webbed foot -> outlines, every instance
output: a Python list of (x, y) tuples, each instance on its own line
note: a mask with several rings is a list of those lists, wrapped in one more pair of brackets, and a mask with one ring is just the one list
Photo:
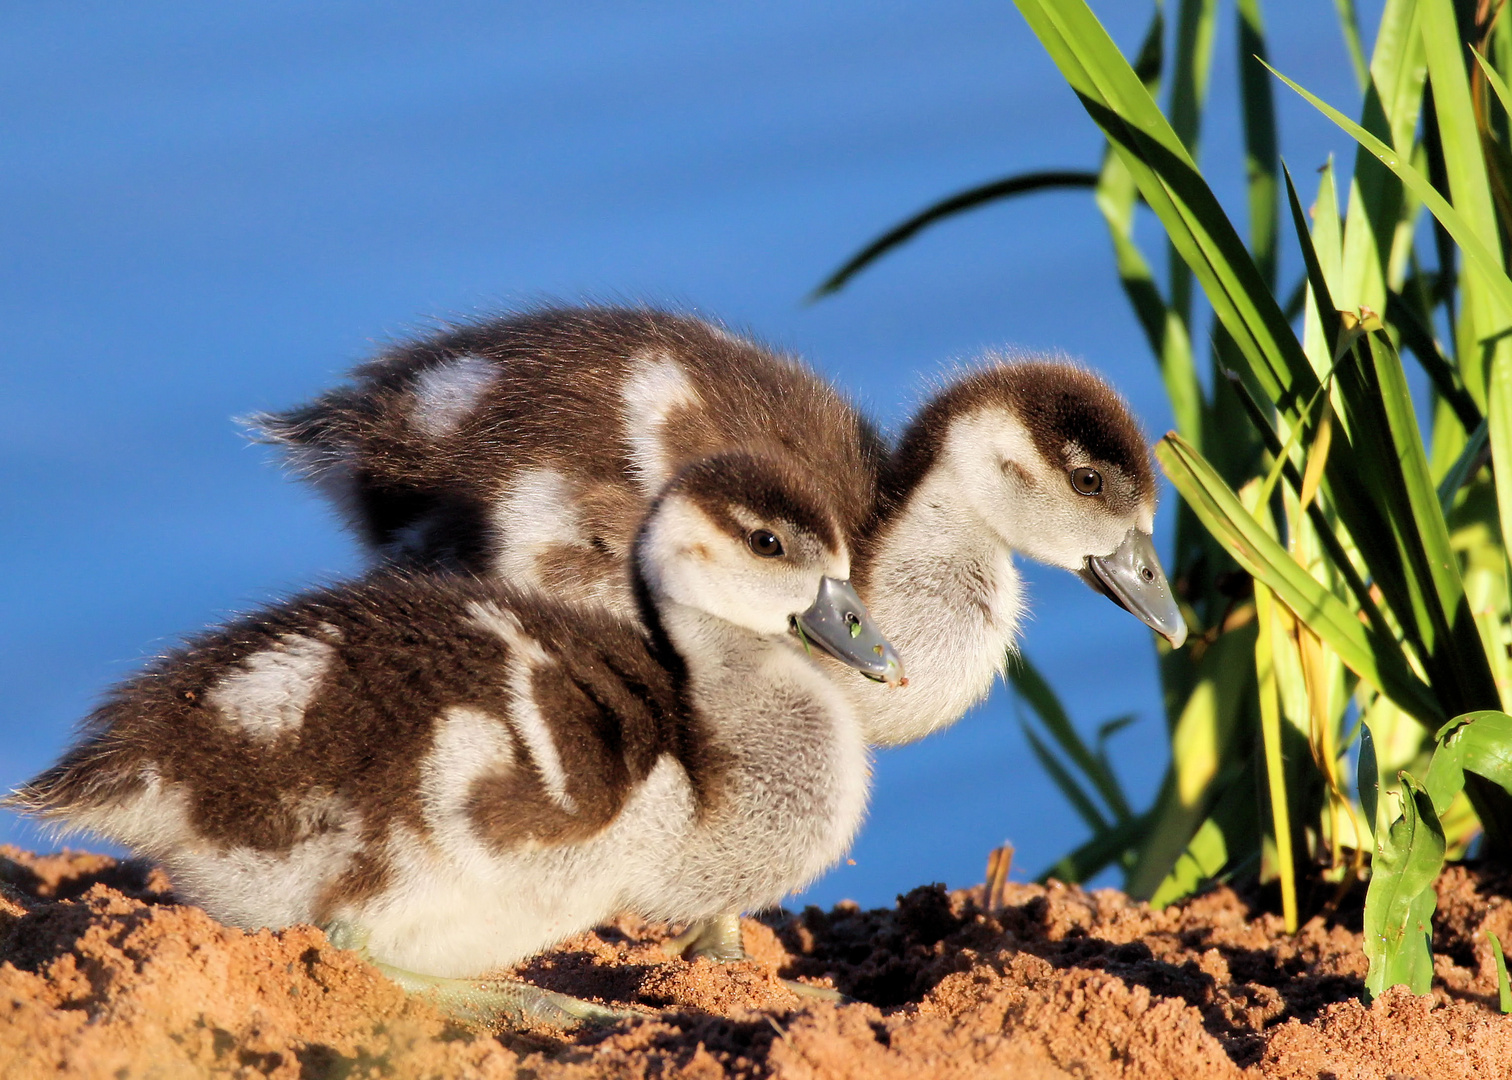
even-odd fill
[(429, 1001), (451, 1017), (490, 1028), (501, 1024), (513, 1027), (541, 1025), (557, 1028), (571, 1028), (585, 1024), (599, 1026), (648, 1015), (640, 1012), (614, 1008), (534, 986), (523, 981), (508, 979), (468, 980), (420, 975), (379, 963), (376, 967), (410, 993)]
[[(743, 962), (751, 958), (744, 948), (739, 915), (724, 915), (691, 925), (681, 934), (666, 943), (665, 950), (688, 959), (703, 957), (720, 964)], [(846, 1000), (843, 994), (832, 988), (812, 985), (782, 978), (782, 984), (799, 996), (837, 1002)]]
[(399, 968), (376, 960), (367, 950), (367, 933), (362, 928), (346, 922), (334, 922), (324, 928), (330, 943), (338, 948), (351, 949), (410, 994), (424, 998), (456, 1020), (490, 1027), (540, 1025), (566, 1029), (584, 1024), (603, 1025), (648, 1015), (642, 1012), (613, 1008), (545, 989), (515, 979), (490, 979), (474, 980), (434, 976)]

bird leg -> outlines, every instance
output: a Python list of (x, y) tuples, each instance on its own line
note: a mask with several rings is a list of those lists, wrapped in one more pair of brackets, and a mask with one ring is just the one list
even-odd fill
[(666, 943), (665, 948), (669, 953), (691, 959), (702, 957), (721, 964), (741, 962), (750, 958), (744, 948), (739, 913), (723, 915), (692, 924), (681, 934)]
[(374, 959), (368, 950), (366, 929), (337, 920), (323, 928), (333, 946), (353, 950), (408, 993), (427, 1000), (449, 1016), (463, 1022), (492, 1027), (502, 1024), (514, 1027), (537, 1025), (568, 1029), (582, 1024), (607, 1025), (625, 1019), (643, 1017), (644, 1013), (613, 1008), (541, 988), (519, 980), (503, 978), (475, 980), (434, 976), (402, 969)]
[[(720, 964), (735, 963), (751, 959), (744, 948), (739, 914), (728, 914), (692, 924), (681, 934), (666, 943), (665, 948), (667, 952), (689, 959), (703, 957)], [(844, 996), (832, 988), (816, 986), (787, 979), (780, 979), (784, 986), (801, 996), (839, 1002), (844, 1000)]]

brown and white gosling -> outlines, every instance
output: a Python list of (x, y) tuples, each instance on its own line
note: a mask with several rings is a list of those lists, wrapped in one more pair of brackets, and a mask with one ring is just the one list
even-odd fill
[(472, 1016), (569, 1022), (619, 1014), (512, 980), (471, 981), (625, 911), (680, 922), (728, 922), (732, 912), (770, 907), (832, 865), (847, 849), (866, 807), (869, 773), (864, 736), (848, 700), (806, 654), (814, 644), (875, 678), (898, 683), (901, 664), (846, 583), (850, 570), (845, 536), (823, 498), (786, 463), (733, 454), (686, 466), (652, 504), (630, 558), (640, 622), (568, 604), (495, 580), (388, 570), (276, 606), (203, 634), (115, 689), (62, 760), (8, 800), (67, 831), (92, 830), (166, 866), (179, 896), (244, 929), (314, 922), (341, 945), (360, 947), (395, 980)]
[[(806, 366), (699, 319), (652, 310), (587, 307), (549, 309), (472, 324), (397, 347), (357, 370), (352, 382), (287, 413), (255, 418), (261, 436), (280, 445), (292, 467), (329, 495), (377, 559), (486, 574), (632, 617), (635, 611), (628, 556), (638, 522), (664, 479), (701, 455), (739, 449), (772, 455), (801, 472), (833, 508), (852, 548), (856, 586), (909, 664), (908, 686), (884, 689), (837, 670), (835, 686), (850, 699), (871, 745), (905, 745), (953, 723), (987, 694), (1013, 648), (1024, 605), (1014, 552), (1072, 571), (1180, 646), (1187, 631), (1150, 539), (1157, 491), (1145, 439), (1122, 399), (1095, 374), (1066, 363), (990, 361), (949, 384), (925, 405), (891, 454), (855, 408)], [(689, 953), (727, 960), (743, 956), (737, 921), (691, 927), (683, 943)]]
[(700, 455), (747, 449), (777, 456), (802, 472), (834, 508), (852, 547), (857, 589), (909, 663), (909, 686), (888, 690), (839, 674), (873, 745), (905, 745), (954, 722), (986, 695), (1012, 650), (1024, 603), (1013, 552), (1074, 572), (1180, 647), (1187, 629), (1151, 542), (1157, 490), (1146, 442), (1124, 401), (1097, 375), (1067, 363), (988, 361), (951, 382), (924, 405), (891, 455), (857, 411), (807, 367), (701, 320), (650, 309), (552, 308), (465, 326), (394, 348), (356, 371), (352, 382), (287, 413), (254, 418), (262, 437), (278, 444), (292, 467), (330, 495), (378, 559), (457, 567), (634, 615), (627, 556), (637, 524), (664, 478)]

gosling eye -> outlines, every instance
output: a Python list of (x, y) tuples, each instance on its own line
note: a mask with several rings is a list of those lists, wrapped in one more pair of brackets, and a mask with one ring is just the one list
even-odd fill
[(757, 529), (748, 534), (747, 543), (754, 554), (766, 558), (774, 558), (783, 555), (784, 549), (780, 539), (771, 531), (763, 529)]
[(1093, 469), (1085, 467), (1080, 467), (1071, 470), (1069, 474), (1073, 488), (1080, 494), (1090, 496), (1099, 494), (1103, 487), (1103, 480), (1099, 472)]

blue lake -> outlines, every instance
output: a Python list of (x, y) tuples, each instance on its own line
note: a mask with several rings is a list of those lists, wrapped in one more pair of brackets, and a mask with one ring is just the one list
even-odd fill
[[(230, 6), (146, 1), (129, 5), (10, 5), (0, 19), (0, 251), (0, 561), (8, 579), (0, 595), (0, 789), (46, 766), (102, 691), (181, 635), (280, 595), (357, 570), (356, 549), (322, 505), (243, 438), (231, 417), (296, 403), (328, 386), (381, 343), (447, 319), (553, 299), (645, 300), (701, 312), (808, 357), (892, 431), (950, 365), (992, 348), (1073, 355), (1106, 373), (1133, 403), (1152, 439), (1170, 424), (1155, 367), (1117, 281), (1105, 229), (1088, 193), (1045, 194), (983, 210), (925, 233), (831, 300), (805, 307), (801, 298), (846, 256), (895, 220), (954, 190), (1025, 169), (1097, 167), (1100, 136), (1009, 3), (724, 4), (274, 3)], [(1087, 834), (1031, 755), (1003, 688), (948, 733), (878, 756), (872, 815), (852, 858), (809, 890), (809, 901), (881, 904), (918, 883), (981, 881), (987, 850), (1007, 839), (1017, 846), (1016, 877), (1037, 872)], [(1114, 741), (1114, 760), (1138, 806), (1148, 804), (1167, 759), (1150, 632), (1066, 573), (1026, 566), (1034, 610), (1022, 641), (1085, 731), (1123, 712), (1139, 718)], [(1331, 4), (1273, 4), (1271, 59), (1281, 69), (1352, 114), (1359, 99)], [(1213, 125), (1203, 141), (1216, 185), (1236, 216), (1243, 211), (1231, 15), (1215, 44)], [(1304, 190), (1331, 151), (1346, 168), (1354, 155), (1343, 135), (1282, 87), (1283, 152)], [(1144, 32), (1146, 4), (1096, 3), (1127, 52)], [(28, 822), (0, 813), (0, 842), (49, 845)], [(1143, 223), (1149, 255), (1166, 258), (1152, 222)], [(1368, 41), (1380, 4), (1361, 5)]]

